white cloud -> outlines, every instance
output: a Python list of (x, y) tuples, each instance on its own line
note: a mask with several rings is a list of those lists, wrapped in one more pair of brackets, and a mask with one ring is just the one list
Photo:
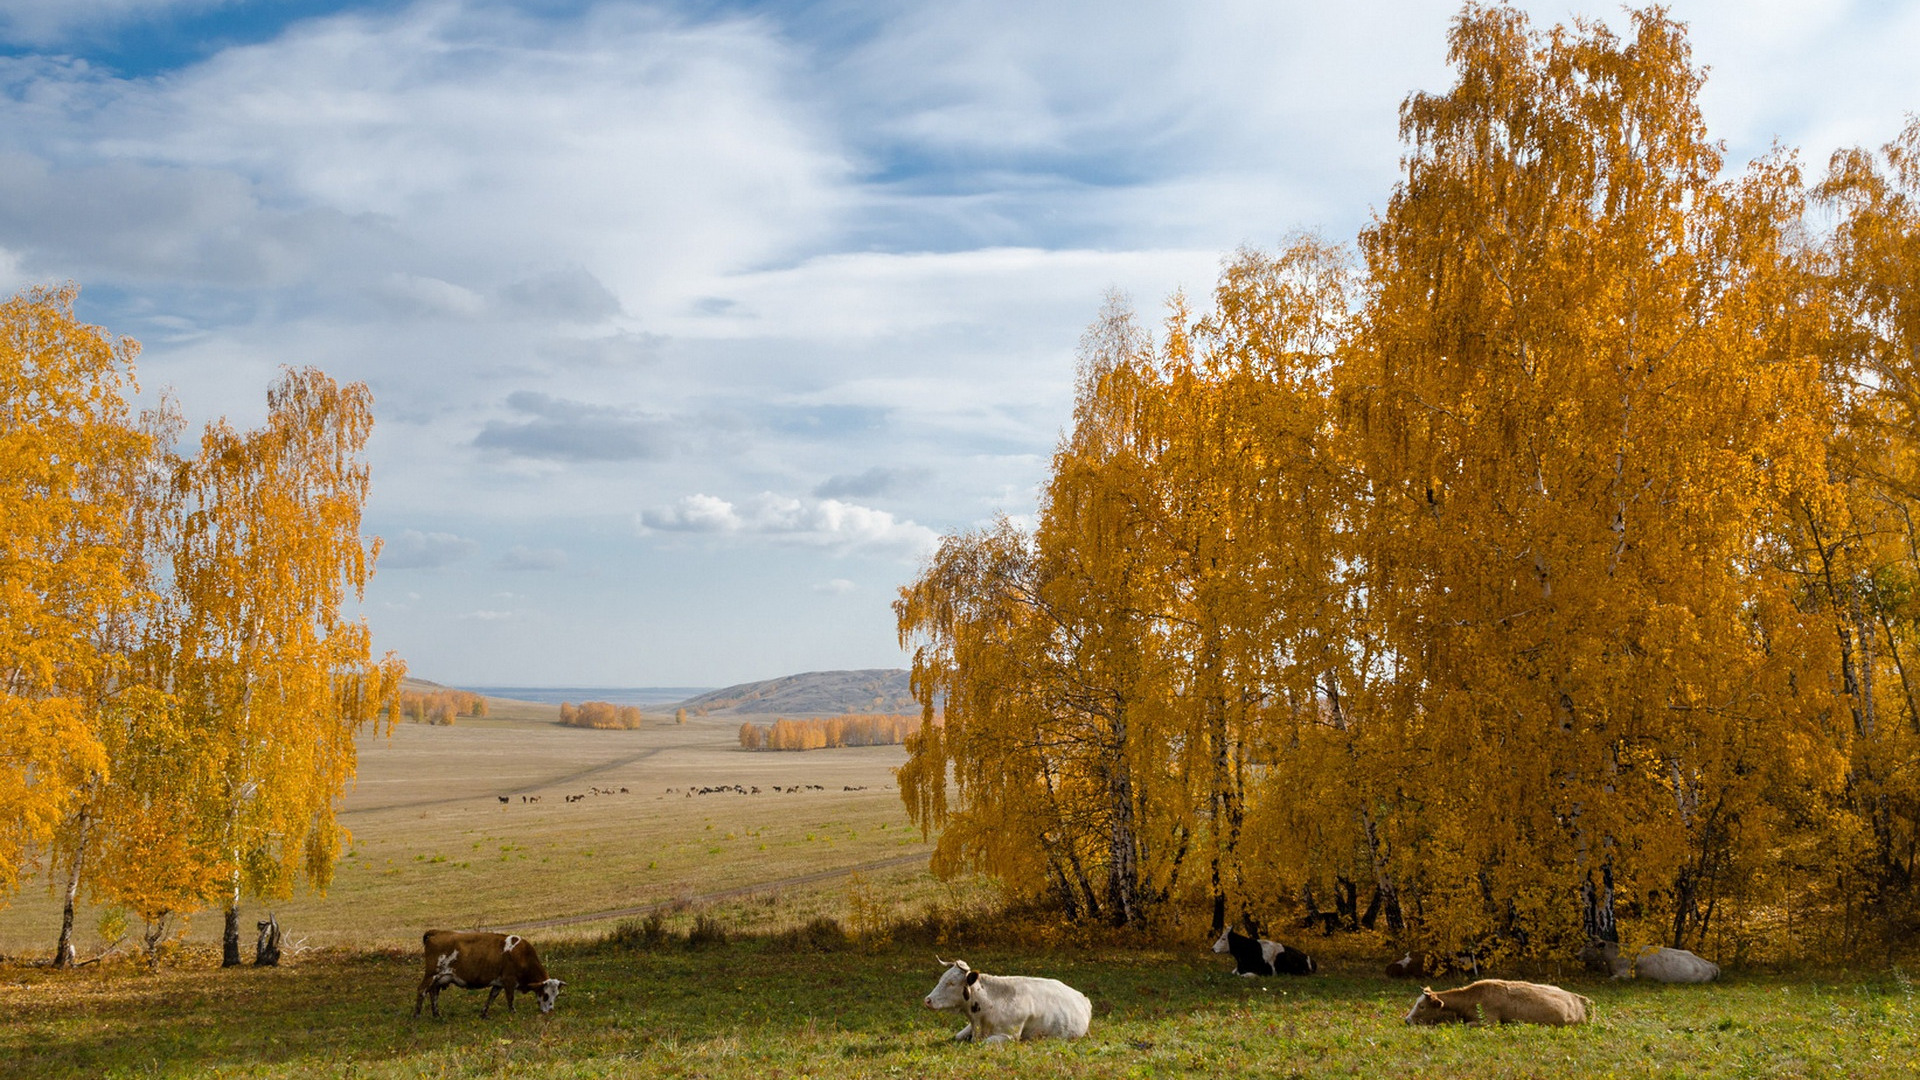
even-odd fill
[(55, 43), (76, 32), (94, 31), (123, 22), (169, 13), (196, 13), (238, 4), (242, 0), (8, 0), (0, 16), (0, 37), (8, 41), (36, 45)]
[(623, 408), (560, 399), (535, 391), (518, 391), (508, 396), (507, 403), (516, 415), (514, 419), (488, 421), (472, 442), (481, 449), (527, 458), (574, 462), (617, 462), (661, 459), (670, 451), (666, 424), (658, 418), (640, 415)]
[(832, 595), (843, 595), (854, 591), (857, 587), (854, 582), (844, 578), (835, 578), (827, 581), (815, 584), (812, 588), (814, 592)]
[(1113, 287), (1158, 299), (1181, 285), (1208, 290), (1223, 254), (1219, 249), (1125, 251), (993, 248), (960, 252), (848, 253), (821, 256), (788, 268), (730, 275), (720, 282), (732, 303), (714, 313), (693, 309), (660, 323), (663, 328), (684, 337), (859, 339), (909, 334), (994, 320), (1002, 332), (1016, 333), (1039, 322), (1056, 322), (1063, 312), (1086, 312), (1075, 323), (1091, 318), (1102, 292)]
[(408, 528), (383, 545), (378, 564), (379, 570), (430, 569), (444, 567), (468, 558), (479, 547), (476, 541), (445, 532), (424, 532)]
[(712, 533), (735, 532), (741, 530), (743, 522), (731, 503), (718, 497), (702, 494), (695, 494), (684, 497), (674, 506), (642, 511), (637, 519), (643, 533), (648, 530), (671, 532)]
[[(573, 321), (617, 314), (623, 297), (671, 296), (688, 282), (775, 258), (824, 235), (842, 209), (847, 164), (795, 99), (796, 58), (765, 24), (744, 17), (693, 23), (648, 7), (600, 5), (575, 18), (543, 20), (500, 4), (419, 2), (392, 13), (351, 13), (294, 23), (280, 38), (227, 49), (162, 79), (124, 80), (43, 61), (12, 62), (11, 146), (34, 148), (2, 171), (15, 212), (7, 231), (32, 235), (37, 260), (104, 274), (234, 282), (294, 280), (320, 288), (370, 276), (436, 279), (511, 307)], [(89, 227), (83, 209), (108, 219)]]
[(491, 622), (507, 620), (513, 618), (513, 613), (509, 611), (489, 610), (482, 609), (470, 612), (462, 616), (463, 620), (485, 622)]
[(388, 276), (379, 294), (382, 299), (410, 314), (470, 318), (480, 315), (485, 307), (485, 300), (472, 290), (435, 278), (394, 272)]
[(21, 265), (19, 255), (0, 246), (0, 296), (11, 295), (33, 283), (31, 276), (24, 271)]
[(909, 520), (898, 519), (889, 512), (833, 499), (802, 499), (765, 492), (739, 506), (716, 496), (702, 494), (688, 495), (672, 506), (642, 511), (637, 517), (640, 533), (663, 532), (722, 534), (761, 537), (778, 542), (822, 547), (844, 552), (856, 550), (917, 558), (938, 542), (938, 533)]

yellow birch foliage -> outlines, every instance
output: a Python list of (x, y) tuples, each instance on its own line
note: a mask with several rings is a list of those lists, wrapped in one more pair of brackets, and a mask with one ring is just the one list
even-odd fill
[(269, 419), (259, 431), (241, 432), (222, 421), (207, 425), (197, 456), (176, 473), (182, 516), (174, 565), (178, 606), (172, 631), (172, 684), (188, 723), (216, 757), (209, 780), (195, 791), (205, 844), (202, 857), (218, 870), (230, 914), (242, 893), (285, 896), (300, 876), (319, 889), (327, 886), (342, 837), (336, 805), (356, 763), (354, 734), (394, 705), (403, 667), (393, 656), (375, 662), (365, 622), (348, 620), (341, 608), (360, 596), (374, 559), (359, 530), (369, 477), (361, 455), (372, 425), (371, 398), (363, 384), (339, 385), (316, 369), (288, 370), (269, 392)]
[[(1193, 777), (1166, 705), (1171, 688), (1164, 644), (1167, 595), (1154, 458), (1158, 448), (1146, 413), (1156, 378), (1153, 345), (1116, 299), (1083, 339), (1075, 424), (1054, 457), (1054, 474), (1033, 536), (1003, 520), (993, 528), (946, 539), (924, 575), (895, 604), (903, 644), (916, 643), (913, 679), (926, 722), (944, 698), (944, 720), (909, 738), (910, 762), (900, 773), (903, 799), (916, 823), (944, 830), (933, 862), (942, 873), (968, 866), (996, 874), (1018, 893), (1051, 895), (1073, 916), (1141, 926), (1177, 889), (1194, 828)], [(960, 803), (948, 804), (949, 769)]]
[[(1920, 698), (1917, 694), (1920, 630), (1920, 453), (1914, 438), (1920, 427), (1920, 209), (1920, 119), (1913, 119), (1898, 139), (1884, 147), (1880, 159), (1860, 149), (1837, 153), (1817, 194), (1839, 213), (1830, 268), (1836, 309), (1828, 375), (1844, 412), (1829, 466), (1846, 493), (1846, 515), (1837, 521), (1808, 511), (1800, 563), (1841, 647), (1839, 685), (1846, 698), (1851, 744), (1847, 772), (1848, 805), (1859, 825), (1859, 844), (1839, 859), (1806, 859), (1808, 885), (1837, 880), (1832, 906), (1866, 913), (1895, 941), (1920, 930), (1920, 771)], [(1820, 874), (1838, 863), (1843, 875)]]
[(1686, 945), (1751, 942), (1795, 910), (1852, 926), (1847, 910), (1911, 919), (1920, 846), (1920, 714), (1911, 667), (1920, 618), (1914, 375), (1920, 126), (1883, 155), (1841, 155), (1819, 194), (1842, 211), (1831, 246), (1809, 228), (1798, 165), (1778, 151), (1729, 178), (1695, 106), (1701, 82), (1681, 27), (1657, 8), (1633, 13), (1625, 36), (1586, 22), (1539, 33), (1516, 10), (1468, 6), (1449, 35), (1455, 86), (1405, 102), (1406, 176), (1360, 244), (1365, 267), (1351, 283), (1339, 251), (1313, 241), (1230, 259), (1203, 318), (1176, 297), (1159, 347), (1111, 305), (1083, 342), (1079, 399), (1032, 534), (1008, 524), (948, 538), (894, 608), (926, 716), (944, 699), (946, 721), (912, 737), (900, 787), (913, 820), (942, 831), (935, 869), (985, 869), (1024, 895), (1052, 894), (1068, 915), (1136, 924), (1181, 916), (1166, 904), (1211, 899), (1213, 922), (1317, 913), (1344, 927), (1374, 923), (1427, 947), (1561, 955), (1589, 934)]
[(1653, 937), (1695, 942), (1714, 911), (1706, 898), (1753, 872), (1746, 855), (1764, 851), (1776, 825), (1763, 798), (1771, 785), (1831, 782), (1834, 762), (1820, 749), (1832, 702), (1822, 690), (1825, 658), (1797, 624), (1796, 582), (1770, 559), (1772, 541), (1789, 530), (1789, 499), (1824, 505), (1826, 390), (1794, 311), (1803, 277), (1786, 232), (1800, 210), (1792, 164), (1771, 160), (1726, 183), (1693, 103), (1700, 82), (1680, 27), (1657, 11), (1636, 12), (1630, 40), (1589, 24), (1537, 35), (1513, 9), (1468, 9), (1451, 33), (1452, 91), (1411, 97), (1402, 110), (1408, 176), (1362, 242), (1373, 290), (1343, 383), (1350, 451), (1373, 487), (1364, 509), (1369, 588), (1397, 668), (1374, 707), (1413, 722), (1424, 765), (1413, 781), (1433, 832), (1403, 849), (1406, 873), (1423, 882), (1423, 915), (1449, 945), (1491, 929), (1511, 941), (1576, 938), (1566, 918), (1571, 890), (1610, 875), (1655, 923)]
[(796, 751), (801, 750), (902, 744), (920, 725), (920, 718), (891, 714), (852, 714), (835, 717), (816, 717), (804, 720), (782, 718), (769, 725), (759, 725), (744, 721), (739, 730), (739, 742), (742, 749)]
[(144, 587), (127, 555), (135, 524), (130, 477), (143, 467), (154, 443), (126, 403), (137, 345), (76, 321), (73, 311), (77, 288), (35, 288), (0, 304), (0, 894), (14, 888), (26, 852), (47, 842), (87, 785), (109, 769), (96, 712), (116, 678), (117, 658), (107, 650), (104, 630), (124, 618)]

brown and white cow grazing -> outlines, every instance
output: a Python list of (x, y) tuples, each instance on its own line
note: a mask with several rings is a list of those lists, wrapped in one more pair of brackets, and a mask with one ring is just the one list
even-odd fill
[(513, 1011), (516, 992), (536, 993), (541, 1014), (551, 1013), (563, 981), (549, 976), (530, 942), (518, 936), (498, 933), (430, 930), (423, 935), (425, 972), (417, 990), (415, 1016), (419, 1015), (423, 998), (432, 1006), (432, 1014), (438, 1019), (437, 997), (447, 985), (469, 989), (490, 988), (481, 1016), (486, 1017), (496, 996), (504, 989), (509, 1010)]
[(1522, 1023), (1562, 1026), (1586, 1023), (1593, 1003), (1590, 999), (1551, 985), (1495, 979), (1483, 979), (1461, 988), (1437, 992), (1425, 987), (1404, 1020), (1409, 1024), (1436, 1024), (1453, 1022)]

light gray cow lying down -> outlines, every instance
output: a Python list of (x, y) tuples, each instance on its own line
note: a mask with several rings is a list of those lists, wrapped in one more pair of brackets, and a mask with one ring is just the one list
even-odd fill
[(1648, 945), (1633, 956), (1625, 955), (1615, 942), (1596, 942), (1586, 947), (1579, 955), (1592, 968), (1609, 972), (1616, 979), (1635, 977), (1666, 983), (1705, 983), (1717, 978), (1721, 970), (1717, 965), (1686, 950)]
[(992, 1043), (1041, 1038), (1079, 1038), (1087, 1035), (1092, 1009), (1088, 997), (1056, 979), (1015, 976), (993, 976), (973, 970), (962, 959), (946, 963), (948, 968), (924, 1000), (925, 1007), (961, 1011), (970, 1022), (953, 1036), (955, 1040)]

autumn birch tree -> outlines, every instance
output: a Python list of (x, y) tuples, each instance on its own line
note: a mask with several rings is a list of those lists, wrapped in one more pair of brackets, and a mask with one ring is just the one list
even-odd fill
[(197, 455), (176, 473), (182, 516), (173, 562), (178, 604), (170, 685), (198, 734), (218, 755), (198, 811), (209, 857), (224, 882), (224, 965), (239, 964), (238, 910), (243, 893), (284, 896), (299, 876), (324, 889), (341, 842), (335, 808), (355, 764), (354, 734), (394, 698), (402, 668), (396, 659), (374, 662), (366, 625), (345, 617), (343, 606), (360, 596), (374, 559), (359, 530), (370, 476), (361, 456), (372, 425), (371, 397), (361, 383), (342, 387), (316, 369), (288, 370), (269, 392), (269, 417), (263, 429), (242, 433), (222, 421), (207, 426)]
[(1623, 33), (1589, 21), (1539, 32), (1514, 8), (1467, 6), (1448, 35), (1454, 85), (1403, 104), (1404, 178), (1358, 244), (1364, 267), (1350, 277), (1337, 250), (1310, 241), (1230, 259), (1199, 318), (1176, 296), (1159, 346), (1111, 306), (1084, 340), (1076, 407), (1031, 534), (1009, 524), (949, 538), (895, 608), (927, 719), (944, 697), (945, 725), (924, 724), (899, 775), (914, 820), (943, 830), (935, 869), (983, 868), (1026, 894), (1051, 891), (1069, 916), (1143, 926), (1171, 900), (1209, 901), (1212, 926), (1302, 910), (1341, 926), (1374, 924), (1429, 949), (1562, 956), (1591, 936), (1698, 946), (1800, 911), (1847, 932), (1877, 925), (1891, 942), (1920, 922), (1920, 530), (1919, 373), (1920, 123), (1878, 155), (1838, 154), (1816, 194), (1832, 212), (1833, 233), (1817, 229), (1797, 161), (1781, 150), (1730, 173), (1697, 108), (1702, 81), (1681, 26), (1659, 8), (1630, 12)]
[[(1818, 195), (1839, 214), (1829, 268), (1835, 313), (1827, 376), (1842, 413), (1832, 443), (1830, 469), (1846, 492), (1844, 516), (1807, 508), (1799, 552), (1811, 603), (1831, 619), (1850, 731), (1846, 786), (1849, 807), (1867, 842), (1840, 867), (1853, 873), (1835, 902), (1845, 911), (1859, 910), (1894, 940), (1920, 927), (1920, 776), (1914, 768), (1920, 752), (1920, 530), (1920, 275), (1920, 118), (1878, 156), (1856, 149), (1835, 154)], [(1849, 931), (1869, 920), (1849, 918)]]
[[(77, 287), (31, 289), (0, 305), (0, 891), (12, 891), (28, 851), (51, 845), (63, 823), (84, 835), (88, 827), (82, 807), (111, 766), (99, 727), (124, 675), (114, 635), (146, 588), (136, 532), (139, 477), (154, 450), (154, 434), (142, 427), (129, 404), (137, 345), (80, 322), (73, 316)], [(71, 935), (63, 933), (55, 962), (71, 959)]]
[[(1177, 887), (1193, 837), (1192, 775), (1181, 758), (1182, 734), (1171, 729), (1165, 623), (1170, 602), (1161, 532), (1163, 500), (1153, 462), (1157, 446), (1146, 414), (1160, 389), (1151, 341), (1115, 299), (1083, 339), (1074, 426), (1062, 440), (1036, 530), (1030, 537), (1003, 520), (995, 529), (950, 538), (895, 607), (903, 643), (915, 643), (914, 685), (930, 721), (934, 701), (944, 698), (944, 718), (908, 740), (912, 760), (902, 772), (902, 796), (918, 823), (944, 827), (936, 867), (987, 869), (1022, 890), (1049, 889), (1073, 915), (1138, 927)], [(950, 766), (962, 805), (948, 807), (945, 790)]]
[(1635, 12), (1630, 39), (1588, 23), (1539, 35), (1511, 8), (1468, 8), (1451, 32), (1452, 91), (1412, 96), (1402, 109), (1408, 175), (1362, 243), (1373, 289), (1346, 382), (1346, 422), (1376, 497), (1369, 506), (1369, 588), (1400, 670), (1383, 707), (1418, 723), (1426, 765), (1416, 783), (1433, 828), (1406, 869), (1424, 883), (1424, 909), (1451, 945), (1467, 930), (1513, 942), (1578, 933), (1565, 919), (1570, 889), (1614, 882), (1669, 919), (1672, 944), (1692, 943), (1766, 831), (1766, 786), (1819, 781), (1823, 696), (1820, 659), (1797, 634), (1790, 581), (1768, 559), (1770, 543), (1787, 529), (1787, 497), (1823, 500), (1824, 393), (1817, 366), (1793, 327), (1794, 273), (1785, 227), (1798, 211), (1791, 165), (1769, 162), (1727, 183), (1694, 103), (1702, 75), (1692, 67), (1682, 28), (1656, 10)]

